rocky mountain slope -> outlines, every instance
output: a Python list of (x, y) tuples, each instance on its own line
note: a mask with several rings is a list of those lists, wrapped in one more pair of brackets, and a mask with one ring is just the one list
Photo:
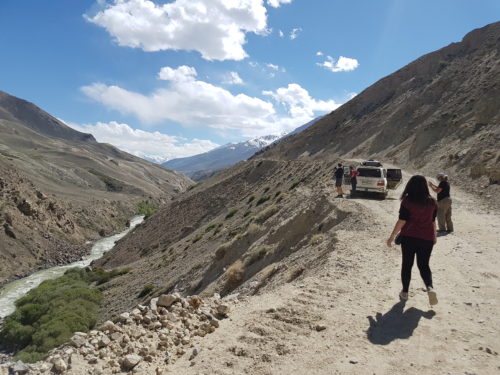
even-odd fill
[(109, 268), (127, 266), (134, 270), (116, 282), (111, 281), (106, 290), (104, 318), (115, 315), (148, 297), (137, 297), (145, 285), (151, 285), (150, 296), (175, 290), (186, 294), (239, 293), (254, 294), (313, 271), (326, 255), (336, 249), (336, 232), (356, 222), (357, 211), (327, 197), (325, 186), (330, 185), (333, 167), (336, 161), (375, 157), (415, 172), (420, 171), (432, 174), (445, 170), (454, 185), (465, 184), (483, 193), (491, 206), (498, 195), (499, 126), (500, 76), (500, 22), (469, 33), (462, 41), (425, 56), (371, 86), (352, 100), (301, 133), (286, 138), (250, 160), (236, 164), (181, 196), (137, 228), (95, 265)]
[(197, 181), (207, 178), (218, 170), (225, 168), (243, 160), (247, 159), (258, 151), (281, 138), (281, 136), (275, 135), (269, 135), (242, 142), (226, 144), (215, 149), (201, 154), (183, 158), (173, 159), (161, 164), (164, 166), (177, 171), (183, 173), (190, 178)]
[(433, 175), (441, 171), (447, 172), (453, 182), (489, 197), (493, 203), (499, 195), (500, 171), (500, 23), (494, 23), (466, 35), (461, 42), (455, 43), (420, 58), (372, 85), (350, 101), (303, 132), (285, 139), (262, 153), (260, 157), (287, 160), (301, 159), (330, 160), (335, 157), (358, 158), (372, 157), (426, 172)]
[[(436, 373), (436, 368), (448, 372), (492, 373), (497, 370), (498, 326), (495, 297), (498, 292), (498, 261), (495, 230), (500, 224), (494, 204), (498, 194), (498, 147), (500, 22), (469, 33), (462, 41), (423, 57), (378, 82), (304, 132), (284, 139), (250, 160), (240, 162), (177, 197), (124, 238), (94, 266), (109, 268), (129, 267), (131, 271), (100, 286), (105, 297), (101, 321), (128, 319), (135, 339), (122, 344), (138, 367), (136, 373), (253, 373), (257, 374), (284, 373), (344, 374), (349, 373)], [(337, 160), (350, 161), (373, 156), (406, 168), (411, 174), (422, 171), (433, 174), (442, 169), (449, 173), (454, 186), (461, 183), (484, 194), (473, 196), (454, 189), (457, 227), (454, 234), (438, 239), (435, 280), (441, 300), (435, 311), (425, 311), (425, 296), (414, 282), (407, 304), (397, 301), (400, 250), (384, 248), (384, 241), (397, 217), (397, 194), (382, 202), (367, 198), (339, 199), (333, 197), (332, 171)], [(229, 318), (220, 322), (220, 327), (206, 338), (193, 337), (188, 328), (179, 337), (177, 328), (172, 328), (172, 336), (159, 337), (161, 321), (175, 321), (179, 325), (200, 320), (185, 300), (171, 311), (150, 314), (151, 298), (172, 292), (210, 296), (220, 292), (224, 301), (239, 299)], [(93, 332), (82, 341), (84, 350), (53, 354), (53, 365), (74, 354), (76, 371), (94, 370), (97, 362), (105, 375), (119, 370), (115, 350), (121, 351), (105, 333)], [(169, 343), (174, 359), (161, 353), (158, 341), (180, 341), (188, 335), (190, 348)], [(143, 323), (154, 328), (154, 332), (146, 331)], [(192, 348), (203, 348), (195, 356)], [(120, 314), (130, 310), (134, 316)]]
[(86, 240), (110, 233), (124, 227), (129, 217), (134, 214), (138, 201), (149, 200), (158, 204), (166, 202), (186, 188), (192, 182), (182, 175), (123, 152), (110, 145), (97, 143), (92, 135), (78, 132), (27, 101), (0, 92), (0, 226), (0, 283), (14, 276), (19, 276), (38, 268), (77, 259), (88, 250), (85, 245)]

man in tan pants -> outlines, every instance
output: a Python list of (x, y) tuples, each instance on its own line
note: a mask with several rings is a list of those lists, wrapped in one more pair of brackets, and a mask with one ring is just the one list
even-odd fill
[(438, 208), (437, 212), (438, 228), (438, 232), (445, 233), (451, 233), (454, 231), (453, 224), (451, 217), (452, 213), (452, 201), (450, 195), (450, 185), (448, 181), (448, 176), (440, 172), (437, 176), (439, 183), (438, 187), (429, 181), (429, 185), (433, 191), (437, 193), (437, 200)]

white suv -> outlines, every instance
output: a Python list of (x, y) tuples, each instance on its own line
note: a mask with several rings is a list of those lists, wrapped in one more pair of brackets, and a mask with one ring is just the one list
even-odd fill
[(379, 162), (380, 166), (374, 166), (364, 164), (365, 162), (357, 167), (358, 174), (356, 191), (351, 193), (370, 192), (377, 193), (384, 199), (387, 195), (389, 190), (396, 189), (402, 180), (402, 176), (401, 169), (385, 169)]

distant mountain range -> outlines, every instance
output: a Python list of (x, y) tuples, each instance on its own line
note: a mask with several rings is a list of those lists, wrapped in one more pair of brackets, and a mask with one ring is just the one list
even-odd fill
[(311, 125), (320, 118), (316, 118), (288, 133), (283, 133), (279, 135), (268, 135), (237, 143), (230, 143), (204, 153), (188, 157), (173, 159), (161, 164), (165, 167), (171, 169), (181, 172), (192, 179), (198, 181), (209, 177), (218, 170), (229, 167), (240, 161), (248, 159), (257, 152), (279, 140), (293, 134), (298, 133)]

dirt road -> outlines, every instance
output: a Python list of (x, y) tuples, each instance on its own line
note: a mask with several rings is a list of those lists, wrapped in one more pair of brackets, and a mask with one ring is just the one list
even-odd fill
[(337, 231), (338, 242), (329, 259), (320, 270), (306, 271), (302, 277), (270, 293), (247, 298), (241, 302), (215, 333), (194, 343), (201, 351), (193, 362), (184, 357), (168, 368), (169, 372), (187, 374), (463, 374), (500, 374), (500, 285), (498, 241), (500, 230), (499, 212), (491, 212), (473, 197), (454, 189), (453, 202), (455, 233), (439, 238), (431, 259), (435, 287), (440, 302), (432, 311), (415, 265), (409, 298), (406, 304), (399, 302), (400, 280), (400, 247), (386, 248), (385, 242), (397, 218), (399, 202), (395, 194), (384, 201), (368, 199), (336, 199), (338, 206), (354, 206), (361, 214), (352, 227)]

